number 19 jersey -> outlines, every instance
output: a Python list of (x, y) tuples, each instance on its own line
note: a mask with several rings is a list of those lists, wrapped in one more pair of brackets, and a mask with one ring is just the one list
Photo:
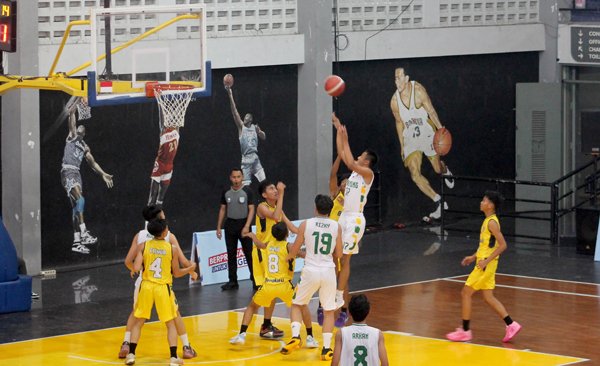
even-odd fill
[(315, 217), (307, 220), (304, 235), (304, 239), (306, 248), (305, 267), (315, 267), (324, 268), (335, 267), (332, 254), (335, 248), (338, 232), (338, 223), (330, 218), (324, 217)]

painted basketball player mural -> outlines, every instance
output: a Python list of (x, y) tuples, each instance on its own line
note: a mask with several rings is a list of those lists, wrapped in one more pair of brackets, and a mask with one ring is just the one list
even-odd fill
[(151, 175), (151, 181), (150, 192), (148, 201), (148, 205), (163, 205), (166, 193), (169, 187), (173, 173), (173, 164), (177, 151), (179, 143), (179, 127), (170, 126), (166, 127), (163, 123), (162, 111), (159, 107), (159, 114), (160, 138), (159, 147)]
[[(86, 246), (97, 243), (97, 237), (94, 237), (87, 228), (84, 219), (84, 210), (85, 200), (83, 194), (83, 186), (80, 171), (81, 163), (84, 157), (94, 172), (101, 176), (108, 188), (112, 188), (113, 184), (112, 175), (105, 172), (95, 160), (88, 145), (84, 141), (86, 131), (85, 126), (81, 125), (77, 126), (77, 119), (76, 115), (79, 109), (80, 119), (82, 118), (83, 111), (89, 111), (83, 98), (76, 97), (72, 97), (67, 104), (65, 108), (68, 113), (68, 124), (69, 132), (67, 137), (62, 161), (61, 176), (62, 184), (68, 195), (72, 208), (72, 219), (74, 235), (72, 246), (72, 251), (84, 254), (89, 254), (90, 249)], [(89, 114), (85, 117), (89, 118)]]
[[(427, 93), (426, 89), (419, 83), (415, 81), (409, 81), (409, 76), (405, 74), (404, 68), (396, 68), (395, 73), (395, 82), (397, 89), (392, 96), (390, 106), (395, 119), (397, 132), (400, 143), (402, 157), (405, 167), (409, 170), (412, 180), (422, 192), (434, 202), (436, 209), (422, 219), (428, 221), (441, 218), (441, 197), (432, 187), (428, 180), (421, 174), (423, 155), (426, 156), (437, 174), (452, 174), (433, 147), (434, 133), (443, 127)], [(454, 185), (454, 180), (445, 179), (445, 184), (451, 189)]]
[(251, 185), (252, 176), (255, 176), (259, 183), (266, 179), (266, 175), (259, 158), (258, 153), (258, 139), (266, 140), (266, 136), (265, 132), (261, 130), (258, 124), (253, 124), (253, 115), (247, 112), (242, 120), (235, 104), (232, 89), (234, 77), (228, 73), (224, 78), (224, 86), (228, 93), (232, 113), (234, 121), (238, 129), (241, 153), (241, 167), (244, 179), (243, 185)]

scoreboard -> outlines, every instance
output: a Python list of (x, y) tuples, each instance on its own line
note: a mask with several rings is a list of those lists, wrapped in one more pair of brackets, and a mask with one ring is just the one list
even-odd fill
[(16, 0), (0, 0), (0, 51), (12, 52), (16, 52), (17, 17), (16, 19), (17, 11), (17, 7)]

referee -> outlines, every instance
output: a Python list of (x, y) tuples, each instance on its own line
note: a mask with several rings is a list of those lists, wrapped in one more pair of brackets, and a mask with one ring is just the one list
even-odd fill
[(228, 270), (229, 282), (221, 286), (222, 290), (231, 290), (240, 288), (237, 281), (237, 242), (240, 241), (244, 255), (245, 255), (254, 290), (256, 287), (253, 274), (252, 263), (252, 239), (242, 236), (242, 232), (248, 232), (254, 217), (255, 209), (254, 198), (252, 192), (249, 187), (243, 185), (243, 174), (241, 169), (237, 168), (233, 168), (230, 175), (231, 187), (223, 191), (219, 213), (216, 234), (219, 241), (222, 237), (221, 230), (224, 222), (225, 239), (228, 257)]

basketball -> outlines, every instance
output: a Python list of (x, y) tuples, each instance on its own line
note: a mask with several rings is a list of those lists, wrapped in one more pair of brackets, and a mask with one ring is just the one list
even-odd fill
[(336, 75), (330, 75), (325, 79), (324, 88), (327, 93), (331, 96), (336, 97), (340, 96), (345, 90), (345, 83), (343, 79)]
[(448, 154), (451, 148), (452, 144), (452, 137), (450, 132), (445, 128), (443, 127), (437, 130), (436, 129), (433, 139), (433, 146), (436, 153), (441, 156)]
[(233, 86), (234, 82), (234, 79), (232, 75), (230, 74), (226, 74), (223, 79), (223, 83), (225, 87), (229, 87)]

